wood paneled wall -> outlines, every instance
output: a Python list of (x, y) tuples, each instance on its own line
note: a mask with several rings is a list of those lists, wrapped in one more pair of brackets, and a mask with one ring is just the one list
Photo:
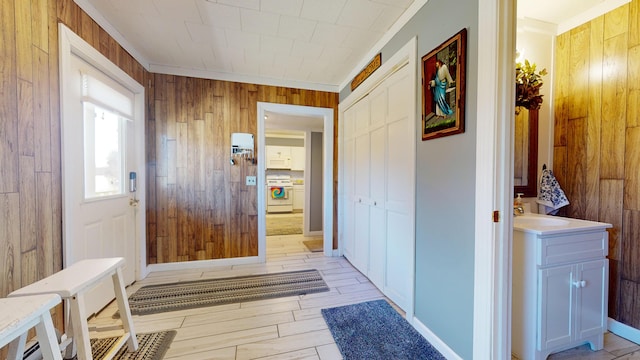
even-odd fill
[[(232, 133), (239, 132), (257, 135), (257, 102), (266, 102), (332, 108), (337, 119), (338, 94), (325, 92), (155, 74), (152, 91), (153, 103), (148, 107), (147, 128), (148, 189), (147, 198), (147, 251), (149, 264), (253, 256), (258, 256), (257, 219), (257, 190), (255, 186), (245, 186), (245, 176), (256, 175), (256, 165), (248, 161), (237, 161), (235, 166), (230, 164), (230, 138)], [(332, 135), (336, 132), (331, 128), (327, 133)]]
[[(58, 47), (58, 21), (63, 22), (79, 35), (140, 82), (147, 76), (143, 68), (71, 0), (0, 0), (0, 255), (0, 268), (2, 272), (0, 283), (0, 296), (50, 275), (62, 268), (62, 202), (59, 92)], [(61, 330), (63, 313), (60, 306), (53, 313), (55, 326)], [(4, 349), (0, 354), (0, 359), (7, 355)]]
[(614, 228), (609, 231), (610, 282), (609, 297), (609, 317), (639, 329), (640, 327), (640, 120), (640, 0), (634, 1), (557, 37), (555, 79), (554, 171), (570, 202), (565, 212), (571, 217), (612, 223)]
[[(147, 86), (147, 110), (149, 131), (147, 151), (149, 174), (150, 209), (148, 246), (154, 261), (173, 261), (255, 254), (257, 234), (255, 189), (245, 189), (240, 181), (246, 175), (255, 173), (255, 166), (245, 164), (232, 168), (228, 167), (229, 133), (238, 131), (255, 133), (256, 101), (262, 101), (334, 108), (337, 121), (338, 94), (263, 86), (220, 82), (150, 74), (107, 33), (71, 0), (0, 0), (0, 255), (0, 297), (62, 269), (62, 202), (58, 51), (58, 21), (63, 23), (140, 83)], [(62, 330), (62, 312), (59, 306), (53, 314), (55, 326)], [(159, 86), (156, 92), (153, 86), (157, 76)], [(178, 241), (187, 238), (195, 241), (191, 243)], [(7, 354), (0, 348), (0, 359)], [(185, 143), (190, 145), (184, 148), (176, 147)], [(208, 198), (199, 197), (204, 190)], [(213, 242), (208, 241), (207, 235), (213, 236)], [(334, 175), (338, 163), (334, 159)]]

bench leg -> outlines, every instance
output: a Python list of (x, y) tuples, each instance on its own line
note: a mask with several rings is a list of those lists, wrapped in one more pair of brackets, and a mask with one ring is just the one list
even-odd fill
[(13, 340), (10, 344), (8, 349), (7, 360), (22, 360), (25, 349), (26, 340), (27, 336), (26, 332), (21, 335)]
[(112, 275), (114, 289), (118, 307), (123, 326), (125, 332), (130, 334), (129, 338), (127, 341), (129, 353), (138, 350), (138, 344), (128, 301), (127, 295), (125, 289), (121, 268), (117, 268), (116, 273)]
[(61, 354), (50, 313), (48, 312), (41, 315), (41, 321), (36, 326), (36, 331), (37, 337), (44, 360), (61, 360)]
[(93, 360), (91, 350), (87, 319), (85, 308), (84, 298), (82, 294), (77, 294), (76, 296), (69, 299), (70, 314), (70, 318), (73, 336), (72, 347), (77, 346), (77, 352), (78, 360)]

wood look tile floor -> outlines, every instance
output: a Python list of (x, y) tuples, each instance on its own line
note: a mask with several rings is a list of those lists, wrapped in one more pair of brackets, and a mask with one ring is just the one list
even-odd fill
[[(177, 334), (165, 357), (166, 360), (204, 360), (211, 359), (222, 360), (265, 359), (320, 359), (324, 360), (341, 359), (339, 351), (320, 313), (320, 309), (384, 298), (381, 292), (374, 286), (343, 257), (326, 257), (319, 253), (310, 253), (301, 241), (312, 239), (298, 235), (272, 236), (267, 238), (267, 264), (219, 266), (206, 269), (151, 273), (146, 279), (135, 283), (126, 289), (129, 294), (145, 285), (210, 278), (217, 278), (318, 268), (331, 291), (301, 296), (288, 297), (139, 316), (133, 316), (136, 331), (140, 333), (176, 329)], [(88, 322), (93, 329), (92, 336), (114, 336), (118, 332), (112, 330), (116, 324), (112, 316), (117, 309), (113, 302)]]
[[(561, 352), (550, 355), (546, 360), (575, 360), (579, 359), (592, 360), (609, 360), (613, 359), (624, 360), (640, 360), (640, 345), (625, 339), (607, 331), (604, 337), (604, 349), (597, 351), (592, 351), (588, 344), (583, 345)], [(518, 360), (516, 356), (512, 356), (512, 360)]]
[[(140, 333), (168, 330), (176, 330), (177, 334), (165, 357), (166, 360), (233, 360), (256, 359), (268, 360), (283, 359), (316, 359), (327, 360), (342, 359), (341, 355), (319, 311), (324, 308), (386, 298), (375, 287), (344, 258), (325, 257), (320, 253), (310, 253), (301, 241), (310, 239), (299, 235), (267, 237), (267, 264), (220, 266), (205, 269), (151, 273), (147, 278), (128, 287), (127, 292), (131, 294), (144, 285), (212, 278), (218, 278), (308, 269), (318, 269), (330, 288), (328, 292), (307, 295), (225, 305), (133, 317), (136, 331)], [(549, 356), (555, 360), (578, 359), (640, 359), (640, 346), (610, 333), (606, 333), (604, 350), (592, 353), (587, 345)], [(118, 334), (117, 321), (113, 318), (116, 308), (115, 301), (89, 320), (92, 336), (114, 336)]]

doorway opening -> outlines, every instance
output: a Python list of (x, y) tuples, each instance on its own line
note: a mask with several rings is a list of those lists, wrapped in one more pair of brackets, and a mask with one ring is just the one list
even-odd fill
[(258, 234), (259, 238), (258, 255), (261, 262), (266, 262), (267, 218), (284, 218), (286, 222), (301, 222), (301, 231), (304, 236), (322, 236), (322, 251), (325, 256), (333, 256), (333, 250), (333, 109), (258, 102), (258, 120), (257, 152), (263, 156), (258, 156), (257, 183)]

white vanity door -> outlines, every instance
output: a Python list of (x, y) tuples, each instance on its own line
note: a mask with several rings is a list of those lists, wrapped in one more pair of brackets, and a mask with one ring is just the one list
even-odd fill
[(582, 263), (577, 265), (577, 275), (580, 282), (580, 288), (576, 288), (576, 332), (577, 338), (585, 338), (602, 334), (603, 330), (607, 328), (608, 298), (608, 259), (599, 260)]
[(573, 265), (568, 265), (539, 270), (540, 291), (538, 293), (538, 308), (537, 312), (541, 330), (538, 346), (540, 350), (551, 348), (571, 342), (574, 323), (572, 314), (574, 303), (573, 297), (575, 292), (571, 284), (576, 278)]

